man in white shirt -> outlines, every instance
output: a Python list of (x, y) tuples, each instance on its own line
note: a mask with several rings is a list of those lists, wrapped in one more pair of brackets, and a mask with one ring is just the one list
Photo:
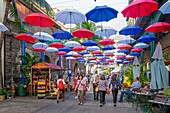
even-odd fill
[(91, 83), (93, 87), (94, 100), (96, 100), (96, 91), (95, 90), (97, 86), (96, 84), (96, 80), (95, 80), (97, 75), (97, 71), (96, 70), (94, 75), (93, 73), (91, 80)]
[(132, 90), (135, 89), (140, 89), (141, 85), (139, 81), (139, 78), (137, 76), (134, 82), (133, 82), (130, 88), (131, 89), (121, 91), (121, 93), (119, 101), (120, 102), (124, 101), (123, 100), (124, 93), (125, 94), (132, 94), (133, 93)]

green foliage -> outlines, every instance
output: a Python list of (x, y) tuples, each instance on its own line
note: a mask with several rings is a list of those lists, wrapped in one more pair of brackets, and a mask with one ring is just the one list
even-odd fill
[(165, 61), (169, 60), (170, 56), (170, 51), (168, 51), (164, 53), (163, 57)]
[(0, 88), (0, 95), (6, 95), (8, 98), (11, 94), (11, 90), (7, 90), (2, 88)]
[(131, 63), (126, 71), (125, 69), (125, 75), (128, 76), (128, 80), (126, 80), (132, 84), (133, 82), (133, 65)]
[(170, 86), (168, 86), (164, 91), (164, 95), (166, 96), (170, 96)]

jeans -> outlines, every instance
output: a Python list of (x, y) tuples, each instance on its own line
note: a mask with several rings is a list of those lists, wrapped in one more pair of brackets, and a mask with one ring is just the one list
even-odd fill
[(106, 91), (99, 91), (100, 95), (100, 104), (105, 104), (105, 99)]
[(114, 89), (116, 90), (112, 90), (113, 99), (113, 103), (116, 103), (117, 99), (118, 89)]
[(98, 102), (99, 98), (99, 91), (96, 91), (96, 99)]
[(93, 83), (93, 88), (94, 100), (96, 100), (96, 91), (95, 91), (97, 86), (95, 86), (97, 85)]
[(83, 102), (84, 91), (82, 90), (78, 90), (78, 98), (79, 102), (83, 103), (81, 102)]
[(123, 90), (121, 91), (120, 100), (118, 101), (123, 101), (123, 98), (124, 94), (132, 94), (132, 91), (130, 90)]

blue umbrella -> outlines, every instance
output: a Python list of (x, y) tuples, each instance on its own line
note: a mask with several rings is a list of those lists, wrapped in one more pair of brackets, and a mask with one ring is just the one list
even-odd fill
[(69, 55), (65, 54), (64, 57), (71, 57), (73, 55)]
[(130, 50), (123, 49), (121, 50), (116, 51), (119, 53), (128, 53), (129, 51)]
[(96, 54), (93, 56), (103, 56), (103, 54)]
[(88, 54), (90, 53), (86, 51), (81, 51), (83, 52), (79, 52), (79, 54), (83, 55)]
[(49, 47), (46, 43), (36, 42), (38, 43), (36, 43), (31, 47), (36, 48), (44, 48), (45, 49)]
[(122, 61), (126, 58), (117, 58), (117, 60), (122, 60)]
[(102, 50), (111, 50), (115, 49), (115, 47), (111, 45), (107, 45), (103, 47)]
[(60, 48), (57, 50), (62, 51), (69, 52), (73, 50), (68, 47), (63, 47), (65, 48)]
[(147, 44), (143, 43), (138, 43), (134, 45), (133, 48), (145, 48), (149, 47)]
[(139, 56), (141, 54), (138, 52), (131, 52), (130, 55), (133, 56)]
[(138, 40), (138, 42), (151, 42), (157, 40), (157, 37), (154, 35), (146, 34), (148, 35), (141, 36)]
[(119, 34), (124, 35), (135, 35), (140, 33), (143, 32), (143, 29), (138, 26), (129, 26), (125, 27), (119, 31)]
[(51, 35), (56, 39), (64, 40), (68, 40), (72, 38), (74, 37), (70, 34), (72, 33), (67, 32), (69, 31), (60, 30)]
[(91, 20), (95, 22), (109, 21), (110, 20), (114, 18), (117, 18), (118, 11), (116, 11), (116, 10), (112, 8), (107, 6), (108, 5), (103, 5), (105, 6), (97, 6), (93, 9), (91, 10), (87, 13), (86, 13), (85, 17), (86, 15), (87, 20)]
[(77, 60), (81, 61), (79, 60), (84, 60), (84, 58), (80, 57), (75, 59)]
[(103, 27), (102, 29), (100, 28), (95, 31), (95, 35), (97, 35), (102, 37), (103, 36), (110, 37), (112, 35), (116, 34), (117, 32), (118, 31), (113, 28), (107, 27)]
[(106, 59), (102, 59), (102, 60), (99, 61), (101, 62), (106, 62)]
[(163, 5), (161, 6), (159, 10), (164, 14), (170, 14), (170, 1), (168, 1)]
[(92, 51), (96, 50), (100, 50), (101, 49), (97, 46), (89, 46), (91, 47), (87, 47), (86, 50)]
[(95, 41), (91, 40), (88, 40), (84, 42), (83, 41), (82, 45), (87, 46), (97, 46), (98, 45)]

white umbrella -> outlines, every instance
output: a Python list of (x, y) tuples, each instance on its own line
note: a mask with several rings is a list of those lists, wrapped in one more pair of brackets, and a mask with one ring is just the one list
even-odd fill
[(58, 50), (58, 49), (53, 47), (50, 47), (46, 48), (46, 51), (49, 52), (57, 52)]
[(94, 51), (95, 50), (99, 50), (101, 49), (97, 46), (89, 46), (91, 47), (87, 47), (86, 50)]
[(3, 32), (8, 30), (8, 29), (5, 25), (0, 22), (0, 31), (4, 31)]
[(117, 32), (118, 31), (113, 28), (107, 27), (103, 27), (102, 29), (100, 28), (95, 31), (95, 35), (102, 36), (110, 37), (112, 35), (116, 34)]
[(36, 43), (31, 47), (39, 49), (44, 48), (45, 49), (49, 47), (46, 43), (36, 42), (38, 43)]
[(80, 43), (79, 43), (75, 41), (68, 41), (70, 42), (66, 42), (65, 45), (66, 47), (70, 47), (71, 48), (81, 46)]
[(103, 53), (105, 54), (112, 54), (116, 51), (112, 50), (108, 50)]
[(66, 54), (67, 55), (77, 55), (78, 53), (74, 51), (71, 51)]
[(38, 32), (34, 34), (33, 37), (37, 38), (39, 40), (45, 40), (45, 41), (49, 40), (53, 40), (54, 39), (50, 34), (43, 32)]
[(124, 53), (115, 53), (115, 56), (126, 56), (126, 54)]
[(85, 57), (92, 57), (92, 54), (84, 54), (86, 55), (82, 55)]
[(74, 60), (76, 58), (72, 57), (66, 57), (66, 60)]
[(134, 58), (133, 65), (133, 76), (134, 80), (135, 78), (140, 76), (140, 64), (138, 59), (137, 56)]
[(149, 47), (149, 45), (145, 43), (138, 43), (134, 45), (133, 48), (145, 48)]
[(121, 44), (130, 44), (135, 42), (136, 40), (130, 37), (126, 37), (126, 38), (121, 39), (116, 43)]

